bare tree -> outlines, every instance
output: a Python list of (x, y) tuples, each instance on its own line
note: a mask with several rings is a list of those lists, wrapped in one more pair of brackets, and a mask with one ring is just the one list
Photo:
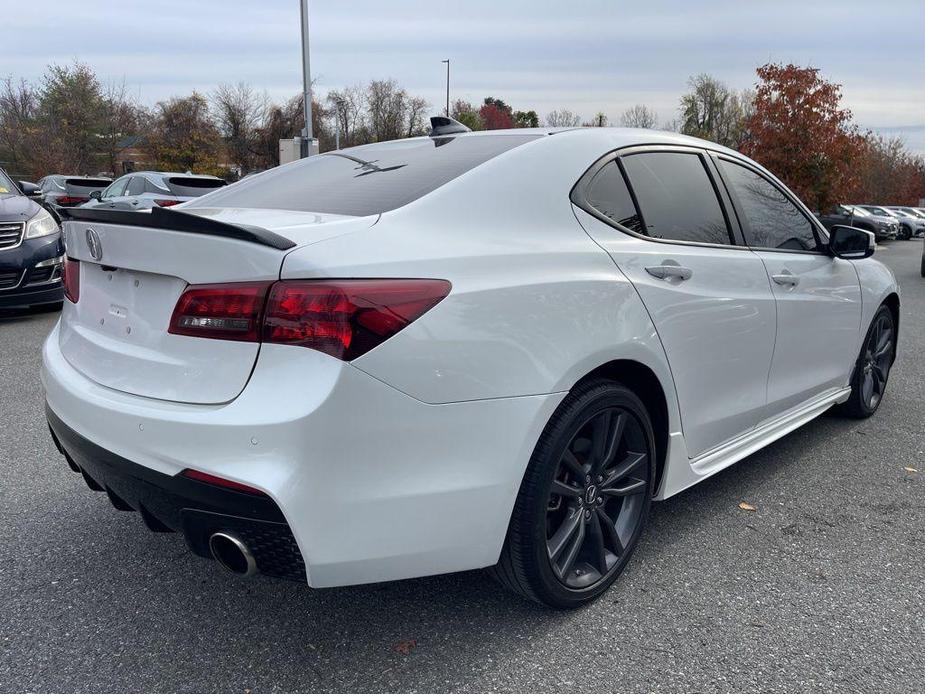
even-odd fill
[(38, 97), (32, 86), (24, 80), (16, 82), (10, 77), (6, 77), (0, 84), (0, 157), (15, 174), (32, 176), (37, 172), (32, 168), (34, 164), (30, 160), (30, 155), (34, 148), (34, 134), (37, 129), (35, 125), (38, 109)]
[(753, 107), (754, 95), (749, 92), (735, 93), (724, 84), (710, 75), (702, 74), (689, 79), (690, 92), (682, 96), (680, 106), (682, 133), (710, 140), (723, 145), (735, 148), (739, 147), (746, 136), (745, 123)]
[(235, 85), (221, 84), (211, 97), (212, 107), (217, 127), (226, 144), (229, 160), (238, 170), (239, 174), (243, 175), (254, 169), (257, 155), (257, 131), (266, 119), (268, 99), (265, 94), (256, 93), (248, 84), (240, 82)]
[(657, 113), (644, 104), (637, 104), (626, 110), (621, 116), (621, 125), (628, 127), (652, 129), (657, 128), (658, 118)]
[(120, 148), (120, 143), (128, 136), (137, 134), (143, 120), (144, 109), (129, 96), (125, 82), (117, 83), (113, 82), (104, 86), (102, 92), (102, 112), (100, 132), (100, 141), (104, 150), (106, 170), (115, 176), (119, 173), (116, 166)]
[(388, 80), (372, 80), (367, 88), (366, 99), (371, 133), (375, 141), (382, 141), (396, 139), (403, 137), (408, 95), (393, 78)]
[(579, 116), (566, 109), (555, 110), (546, 115), (546, 125), (549, 127), (576, 127), (580, 124), (581, 120)]
[(427, 126), (426, 117), (426, 113), (430, 107), (430, 103), (422, 97), (408, 97), (406, 101), (405, 113), (406, 131), (406, 137), (412, 137), (426, 133)]
[(358, 137), (365, 124), (364, 104), (365, 96), (362, 87), (354, 86), (338, 90), (333, 90), (328, 93), (326, 100), (331, 110), (335, 129), (339, 133), (341, 146), (351, 146), (358, 143)]

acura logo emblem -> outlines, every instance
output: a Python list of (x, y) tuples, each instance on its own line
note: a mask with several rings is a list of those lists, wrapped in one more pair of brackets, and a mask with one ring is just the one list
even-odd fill
[(90, 254), (93, 259), (98, 261), (102, 259), (103, 255), (103, 250), (100, 238), (97, 232), (91, 228), (86, 229), (86, 239)]

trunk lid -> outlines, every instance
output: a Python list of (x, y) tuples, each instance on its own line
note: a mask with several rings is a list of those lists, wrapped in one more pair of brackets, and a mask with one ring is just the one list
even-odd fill
[[(65, 359), (78, 371), (103, 386), (135, 395), (185, 403), (220, 404), (233, 400), (246, 386), (259, 352), (260, 344), (174, 335), (167, 332), (174, 307), (188, 285), (278, 280), (283, 259), (292, 247), (370, 226), (376, 219), (264, 211), (263, 218), (289, 222), (290, 230), (276, 231), (277, 246), (221, 235), (217, 217), (234, 224), (234, 211), (211, 211), (211, 231), (198, 232), (166, 229), (174, 220), (186, 221), (201, 216), (158, 211), (147, 213), (122, 213), (100, 221), (88, 218), (94, 211), (74, 212), (82, 218), (68, 219), (63, 225), (68, 256), (80, 261), (80, 296), (77, 304), (65, 302), (58, 339)], [(256, 221), (250, 214), (240, 228), (250, 229)]]

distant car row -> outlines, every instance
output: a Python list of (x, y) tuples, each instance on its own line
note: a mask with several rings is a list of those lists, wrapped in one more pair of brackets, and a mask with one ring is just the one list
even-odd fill
[(70, 176), (54, 174), (44, 177), (37, 184), (38, 190), (34, 197), (40, 197), (45, 204), (53, 209), (79, 206), (123, 210), (149, 210), (155, 206), (168, 207), (193, 199), (226, 185), (225, 181), (213, 176), (160, 172), (143, 171), (130, 173), (114, 180), (106, 178)]
[(925, 235), (925, 208), (917, 208), (902, 206), (857, 205), (841, 204), (825, 214), (817, 215), (821, 222), (828, 228), (838, 225), (845, 225), (863, 229), (874, 233), (877, 239), (910, 239), (916, 236)]
[(60, 304), (63, 299), (62, 270), (64, 250), (58, 223), (61, 209), (81, 206), (118, 210), (146, 211), (156, 206), (167, 207), (191, 200), (227, 184), (217, 177), (163, 172), (134, 172), (113, 180), (108, 178), (59, 175), (44, 176), (37, 184), (21, 181), (15, 182), (0, 168), (0, 309)]

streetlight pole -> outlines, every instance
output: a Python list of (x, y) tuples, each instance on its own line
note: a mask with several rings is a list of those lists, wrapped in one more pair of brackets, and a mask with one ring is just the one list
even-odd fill
[(313, 140), (312, 115), (312, 97), (309, 42), (309, 17), (308, 0), (301, 0), (301, 26), (303, 69), (303, 105), (305, 125), (303, 133), (302, 157), (310, 156)]
[(446, 116), (449, 117), (450, 115), (450, 59), (441, 61), (447, 65), (446, 84)]

